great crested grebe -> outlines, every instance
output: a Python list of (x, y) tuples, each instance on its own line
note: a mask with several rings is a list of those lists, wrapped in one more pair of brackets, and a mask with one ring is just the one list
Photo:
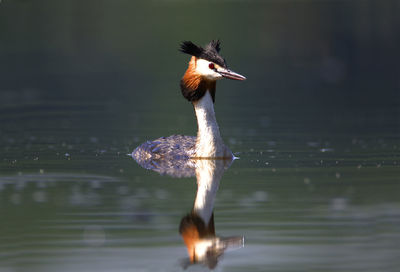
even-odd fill
[(216, 81), (220, 79), (225, 78), (236, 80), (245, 80), (245, 77), (228, 69), (225, 61), (219, 54), (220, 48), (220, 44), (219, 40), (213, 40), (203, 48), (194, 44), (190, 41), (185, 41), (181, 43), (180, 51), (192, 56), (190, 60), (189, 65), (180, 83), (182, 94), (185, 98), (193, 104), (197, 120), (198, 128), (197, 137), (192, 136), (174, 135), (167, 137), (162, 137), (152, 141), (147, 141), (135, 149), (132, 154), (133, 158), (143, 166), (144, 162), (150, 160), (166, 158), (177, 159), (200, 158), (210, 158), (229, 159), (233, 157), (232, 152), (225, 145), (221, 137), (214, 110), (214, 106), (216, 89)]

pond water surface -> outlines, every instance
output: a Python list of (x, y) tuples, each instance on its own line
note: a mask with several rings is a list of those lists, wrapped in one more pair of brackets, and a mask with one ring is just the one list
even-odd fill
[[(142, 134), (163, 135), (169, 130), (149, 125), (134, 128), (123, 125), (106, 128), (97, 120), (102, 114), (95, 109), (82, 109), (75, 105), (67, 106), (75, 109), (71, 115), (41, 105), (41, 110), (30, 109), (36, 115), (49, 116), (35, 130), (36, 117), (17, 119), (27, 127), (22, 131), (11, 121), (1, 135), (2, 144), (0, 189), (1, 213), (0, 262), (2, 271), (176, 271), (187, 254), (178, 232), (180, 218), (191, 210), (196, 190), (195, 178), (172, 178), (141, 168), (128, 154), (147, 137)], [(225, 236), (244, 235), (245, 247), (225, 253), (217, 268), (221, 271), (265, 271), (299, 271), (321, 270), (344, 271), (394, 271), (399, 264), (397, 256), (400, 233), (399, 139), (384, 131), (347, 135), (342, 133), (316, 134), (296, 127), (294, 133), (285, 129), (270, 131), (264, 118), (249, 114), (250, 108), (238, 107), (245, 117), (235, 121), (223, 115), (220, 123), (226, 142), (238, 157), (222, 177), (215, 201), (214, 216), (216, 233)], [(59, 114), (65, 121), (72, 122), (81, 116), (93, 116), (94, 122), (87, 125), (91, 130), (81, 128), (64, 130)], [(165, 113), (163, 118), (170, 120), (180, 119), (176, 113)], [(15, 109), (3, 108), (3, 116), (14, 115)], [(136, 111), (140, 114), (152, 116), (153, 109), (149, 108), (148, 112)], [(324, 129), (318, 125), (311, 130)], [(262, 108), (251, 108), (255, 113)], [(288, 116), (282, 115), (282, 123)]]

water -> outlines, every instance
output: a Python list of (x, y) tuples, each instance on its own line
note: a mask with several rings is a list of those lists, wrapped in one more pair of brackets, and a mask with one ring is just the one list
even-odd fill
[[(400, 151), (400, 98), (398, 92), (398, 26), (396, 1), (379, 5), (371, 1), (328, 1), (263, 2), (218, 4), (211, 10), (206, 4), (192, 3), (100, 3), (71, 1), (56, 5), (50, 0), (37, 5), (26, 1), (1, 1), (0, 6), (0, 73), (0, 271), (180, 271), (188, 253), (178, 231), (181, 218), (191, 211), (197, 187), (195, 177), (176, 179), (141, 168), (128, 154), (143, 141), (173, 134), (195, 135), (196, 128), (192, 107), (181, 97), (178, 85), (189, 57), (177, 52), (178, 42), (187, 38), (203, 44), (216, 37), (222, 38), (222, 53), (231, 69), (248, 77), (246, 82), (222, 81), (217, 84), (216, 112), (224, 141), (238, 158), (222, 176), (214, 205), (215, 234), (223, 237), (245, 236), (244, 247), (226, 252), (215, 268), (219, 271), (396, 271), (399, 265), (398, 255), (400, 240)], [(201, 266), (189, 266), (188, 271), (206, 270)], [(189, 30), (181, 28), (189, 20), (193, 22)], [(150, 14), (156, 19), (147, 24)]]
[[(247, 137), (227, 137), (231, 148), (239, 153), (240, 159), (235, 161), (223, 176), (215, 203), (215, 218), (216, 232), (224, 236), (245, 235), (245, 248), (225, 253), (217, 268), (222, 271), (263, 270), (267, 266), (273, 271), (330, 269), (334, 271), (359, 270), (375, 271), (379, 270), (394, 271), (398, 263), (396, 255), (398, 250), (400, 214), (397, 139), (383, 137), (378, 140), (368, 137), (361, 138), (338, 135), (315, 139), (309, 134), (297, 136), (283, 133), (263, 139), (258, 133), (250, 143)], [(54, 136), (54, 143), (48, 144), (47, 136), (32, 138), (36, 133), (31, 132), (31, 137), (2, 145), (14, 151), (2, 154), (2, 169), (10, 173), (1, 176), (0, 190), (1, 212), (1, 271), (99, 270), (172, 271), (180, 270), (180, 262), (187, 254), (178, 232), (180, 218), (191, 210), (196, 188), (194, 178), (175, 179), (142, 169), (126, 154), (125, 149), (137, 145), (110, 139), (106, 136), (73, 138), (74, 131), (68, 133), (72, 143), (65, 143)], [(122, 136), (132, 130), (121, 130)]]

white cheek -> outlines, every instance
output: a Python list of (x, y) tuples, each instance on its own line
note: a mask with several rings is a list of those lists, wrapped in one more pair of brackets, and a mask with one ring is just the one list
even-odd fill
[(218, 79), (222, 77), (219, 73), (217, 73), (213, 70), (209, 68), (209, 64), (212, 63), (208, 61), (203, 59), (198, 59), (196, 65), (196, 72), (208, 78), (213, 79)]

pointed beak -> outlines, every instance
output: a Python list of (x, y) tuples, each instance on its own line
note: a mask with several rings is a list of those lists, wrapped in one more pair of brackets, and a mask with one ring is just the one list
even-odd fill
[(231, 79), (234, 80), (244, 80), (247, 78), (239, 74), (228, 69), (222, 68), (223, 67), (219, 68), (218, 67), (217, 71), (219, 74), (225, 78)]

